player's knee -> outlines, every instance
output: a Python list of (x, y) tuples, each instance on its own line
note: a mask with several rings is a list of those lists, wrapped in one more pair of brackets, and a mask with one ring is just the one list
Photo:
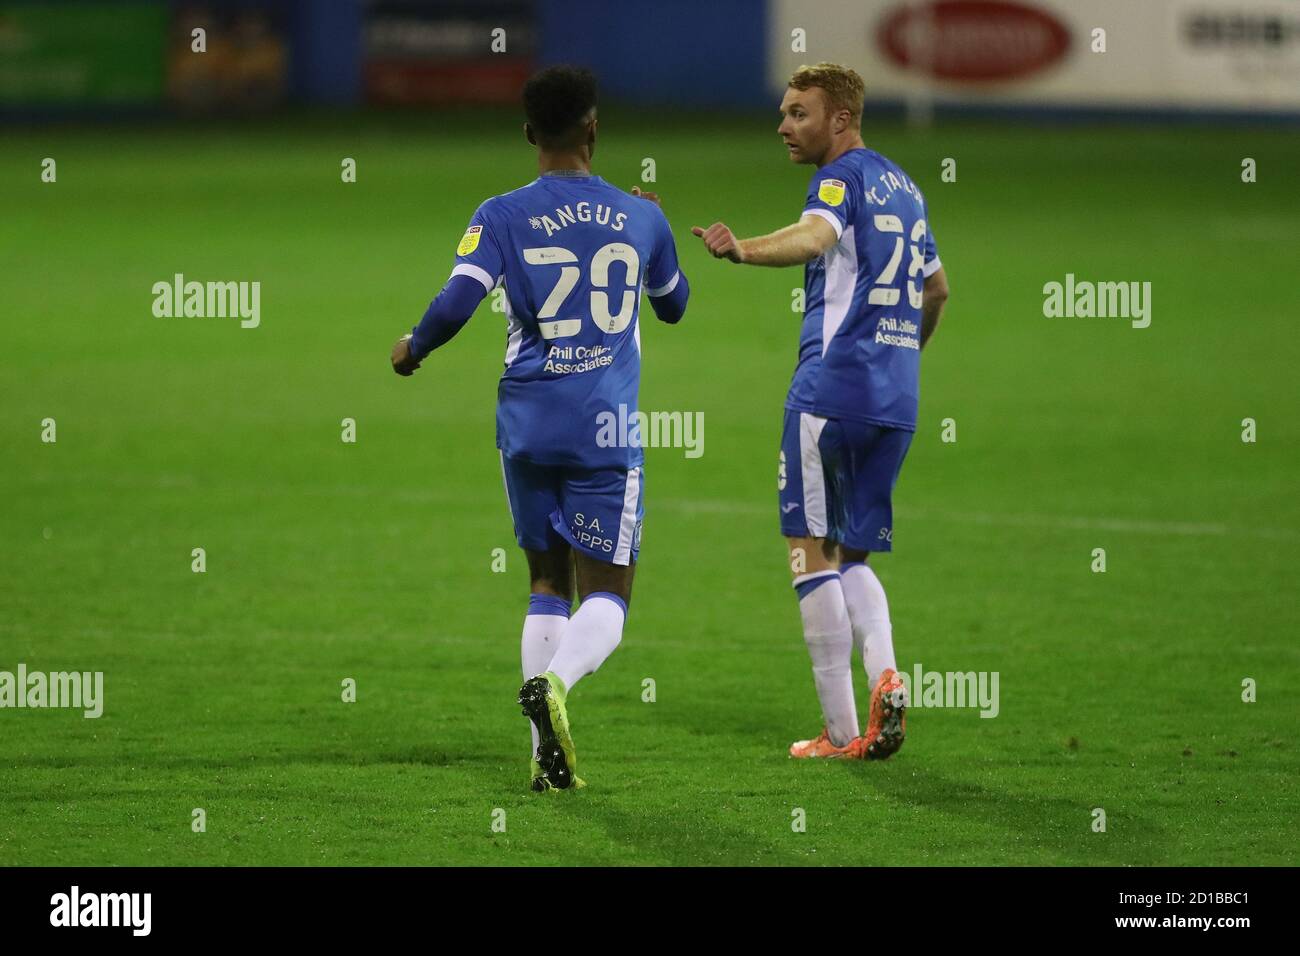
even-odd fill
[(840, 552), (841, 558), (841, 563), (847, 564), (852, 563), (867, 563), (869, 555), (867, 551), (848, 548), (841, 546)]
[[(584, 600), (593, 593), (605, 592), (617, 595), (623, 600), (625, 606), (630, 607), (632, 596), (632, 577), (630, 573), (611, 573), (581, 580), (579, 588), (580, 596)], [(629, 569), (619, 569), (625, 571)]]
[(623, 600), (625, 605), (630, 607), (635, 567), (635, 562), (625, 566), (604, 562), (578, 552), (575, 557), (579, 595), (583, 599), (596, 592), (606, 592), (618, 595)]
[(530, 581), (530, 593), (554, 596), (571, 601), (573, 594), (572, 586), (567, 582), (558, 582), (542, 578)]
[(612, 584), (602, 587), (592, 587), (588, 589), (581, 589), (580, 603), (592, 595), (600, 593), (615, 594), (622, 600), (625, 608), (629, 609), (632, 601), (632, 590), (630, 580), (624, 584)]
[(547, 551), (526, 551), (530, 581), (530, 593), (551, 595), (572, 601), (574, 589), (574, 579), (571, 553), (567, 546)]

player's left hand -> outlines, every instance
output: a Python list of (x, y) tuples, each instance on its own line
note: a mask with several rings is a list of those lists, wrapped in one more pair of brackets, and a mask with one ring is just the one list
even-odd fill
[(403, 376), (409, 376), (420, 367), (421, 362), (414, 359), (410, 352), (410, 342), (413, 336), (408, 333), (398, 339), (392, 350), (391, 359), (393, 368), (396, 373)]
[(741, 244), (729, 227), (720, 222), (716, 222), (706, 230), (699, 227), (692, 227), (692, 234), (703, 239), (704, 244), (708, 251), (716, 258), (725, 258), (736, 263), (741, 263), (745, 261)]
[(632, 195), (645, 199), (652, 202), (657, 206), (661, 206), (660, 198), (657, 193), (643, 191), (637, 186), (633, 186), (631, 190)]

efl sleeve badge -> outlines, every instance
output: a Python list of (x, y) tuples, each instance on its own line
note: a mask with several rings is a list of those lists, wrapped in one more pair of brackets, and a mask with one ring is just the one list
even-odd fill
[(838, 206), (843, 202), (845, 194), (845, 182), (834, 179), (826, 179), (821, 182), (818, 192), (818, 199), (833, 207)]
[(482, 229), (482, 225), (476, 225), (469, 227), (458, 246), (457, 251), (457, 256), (467, 256), (476, 250), (479, 244)]

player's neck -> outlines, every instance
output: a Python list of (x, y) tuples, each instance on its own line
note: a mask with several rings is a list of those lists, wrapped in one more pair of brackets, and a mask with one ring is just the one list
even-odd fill
[(586, 175), (591, 175), (591, 159), (590, 150), (584, 149), (561, 151), (539, 151), (538, 158), (539, 174), (544, 175), (554, 172), (565, 171), (581, 172)]
[(830, 164), (851, 150), (866, 147), (860, 134), (854, 134), (853, 136), (844, 138), (838, 142), (834, 142), (818, 164), (819, 168)]

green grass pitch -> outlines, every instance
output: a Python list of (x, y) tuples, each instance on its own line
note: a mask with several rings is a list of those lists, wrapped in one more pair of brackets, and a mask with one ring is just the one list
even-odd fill
[[(445, 281), (466, 222), (481, 199), (530, 181), (536, 169), (515, 113), (7, 132), (0, 146), (0, 669), (104, 671), (105, 715), (94, 721), (68, 710), (0, 710), (0, 864), (1297, 864), (1300, 518), (1296, 238), (1300, 231), (1300, 136), (1282, 129), (1019, 128), (965, 123), (916, 134), (866, 121), (866, 141), (903, 164), (923, 188), (954, 296), (923, 362), (920, 426), (897, 490), (895, 552), (876, 563), (889, 594), (901, 667), (1000, 673), (1000, 711), (914, 709), (904, 750), (889, 763), (801, 763), (785, 756), (789, 741), (818, 732), (820, 719), (777, 525), (775, 479), (782, 403), (795, 356), (799, 270), (757, 270), (709, 260), (688, 230), (723, 218), (741, 235), (771, 230), (797, 217), (809, 171), (785, 160), (772, 115), (723, 119), (608, 112), (596, 172), (629, 188), (650, 156), (694, 294), (684, 323), (667, 328), (643, 309), (642, 409), (704, 412), (705, 455), (649, 449), (645, 540), (624, 645), (570, 700), (586, 791), (550, 796), (527, 793), (527, 729), (515, 703), (527, 573), (511, 532), (491, 425), (505, 321), (488, 306), (410, 381), (391, 374), (387, 351)], [(1066, 277), (1152, 282), (1152, 325), (1136, 330), (1124, 319), (1044, 318), (1042, 286)], [(261, 281), (261, 322), (153, 317), (151, 285), (180, 272), (190, 279)], [(342, 158), (357, 159), (358, 182), (340, 182)], [(40, 182), (42, 158), (57, 160), (57, 183)], [(1242, 158), (1257, 161), (1258, 182), (1241, 182)], [(957, 182), (940, 182), (943, 158), (957, 160)], [(340, 441), (344, 417), (357, 421), (356, 444)], [(44, 418), (57, 420), (57, 443), (40, 441)], [(1258, 441), (1242, 442), (1242, 419), (1257, 420)], [(492, 572), (492, 549), (507, 549), (506, 573)], [(206, 549), (207, 573), (190, 571), (195, 547)], [(1106, 573), (1091, 571), (1093, 548), (1106, 549)], [(940, 441), (943, 419), (956, 421), (957, 442)], [(343, 679), (356, 680), (357, 702), (341, 701)], [(1242, 702), (1243, 679), (1257, 681), (1257, 701)]]

